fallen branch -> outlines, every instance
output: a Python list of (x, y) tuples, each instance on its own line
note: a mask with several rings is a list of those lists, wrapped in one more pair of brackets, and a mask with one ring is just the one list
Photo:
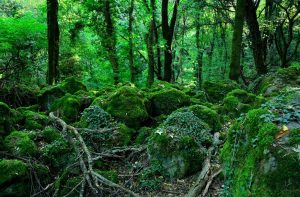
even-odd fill
[[(93, 168), (93, 159), (90, 152), (87, 147), (82, 137), (76, 128), (66, 124), (63, 120), (55, 116), (53, 112), (52, 111), (49, 115), (50, 119), (59, 124), (62, 128), (62, 132), (66, 134), (68, 141), (71, 143), (75, 150), (77, 155), (78, 155), (80, 163), (80, 167), (84, 175), (84, 179), (92, 190), (94, 194), (98, 194), (101, 189), (99, 184), (97, 183), (99, 182), (109, 187), (112, 187), (117, 188), (129, 194), (134, 197), (139, 197), (139, 195), (130, 190), (127, 189), (107, 179), (101, 175), (95, 172)], [(83, 194), (84, 190), (82, 187), (81, 192), (81, 197)], [(83, 154), (81, 154), (81, 151), (83, 151)], [(77, 143), (75, 142), (79, 142), (79, 144)], [(80, 145), (80, 147), (77, 146)]]

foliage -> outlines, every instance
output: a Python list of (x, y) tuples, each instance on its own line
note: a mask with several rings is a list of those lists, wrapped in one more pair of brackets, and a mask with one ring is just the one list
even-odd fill
[(93, 129), (108, 128), (112, 126), (113, 124), (113, 120), (110, 114), (109, 114), (101, 108), (98, 106), (94, 106), (92, 105), (84, 110), (82, 114), (81, 121), (85, 123), (86, 123), (86, 127)]
[(30, 136), (29, 132), (23, 131), (14, 131), (4, 139), (4, 143), (5, 147), (13, 153), (20, 156), (33, 155), (34, 155), (38, 152), (37, 147), (30, 137)]

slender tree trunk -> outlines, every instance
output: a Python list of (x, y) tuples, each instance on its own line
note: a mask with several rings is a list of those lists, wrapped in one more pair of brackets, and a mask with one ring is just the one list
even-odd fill
[(199, 13), (196, 22), (196, 39), (197, 57), (197, 66), (196, 64), (195, 70), (196, 84), (198, 89), (201, 89), (202, 85), (202, 76), (203, 58), (203, 50), (201, 49), (200, 38), (200, 20)]
[(153, 34), (154, 32), (153, 27), (153, 23), (152, 23), (150, 29), (149, 27), (149, 32), (150, 33), (146, 34), (147, 54), (148, 52), (148, 72), (147, 85), (150, 86), (153, 84), (154, 80), (154, 76), (155, 60), (153, 48)]
[(48, 35), (48, 72), (47, 81), (49, 85), (54, 85), (57, 81), (58, 76), (59, 56), (59, 38), (60, 32), (59, 34), (58, 15), (58, 1), (56, 0), (47, 0), (47, 15)]
[(133, 15), (135, 0), (131, 0), (130, 2), (129, 13), (129, 25), (128, 29), (129, 33), (129, 62), (131, 77), (131, 82), (134, 83), (135, 83), (136, 73), (136, 69), (134, 63), (134, 58), (133, 41), (133, 23), (134, 19)]
[(230, 69), (230, 79), (235, 80), (237, 81), (240, 77), (240, 68), (241, 54), (242, 42), (243, 26), (244, 22), (245, 6), (245, 0), (237, 0), (236, 10), (235, 17), (234, 30), (232, 42), (231, 60)]
[(245, 11), (246, 19), (250, 31), (251, 37), (252, 47), (255, 64), (258, 75), (266, 74), (267, 72), (267, 68), (264, 63), (263, 40), (262, 42), (262, 39), (261, 34), (257, 17), (256, 12), (256, 8), (254, 4), (253, 0), (246, 0), (246, 13)]
[(162, 20), (162, 26), (163, 38), (164, 38), (166, 42), (164, 50), (164, 57), (165, 55), (164, 62), (164, 80), (168, 82), (171, 82), (172, 76), (172, 59), (173, 61), (172, 52), (172, 44), (177, 16), (179, 1), (181, 0), (175, 0), (174, 9), (173, 7), (173, 12), (170, 25), (169, 26), (168, 15), (168, 6), (169, 0), (162, 0), (162, 14), (161, 12)]
[(114, 79), (114, 83), (117, 84), (120, 82), (119, 71), (119, 67), (116, 49), (116, 39), (113, 21), (111, 11), (111, 0), (104, 0), (104, 10), (103, 10), (105, 21), (105, 34), (102, 39), (103, 40), (103, 44), (106, 49), (108, 54), (108, 58), (112, 66), (113, 71), (114, 75), (113, 77)]
[[(263, 33), (264, 37), (263, 40), (263, 44), (262, 48), (264, 57), (264, 62), (266, 62), (267, 61), (268, 47), (271, 39), (272, 41), (272, 36), (270, 32), (269, 28), (265, 28), (264, 32)], [(265, 22), (267, 23), (271, 21), (271, 17), (273, 12), (273, 0), (266, 0), (265, 13)]]
[(152, 18), (154, 26), (154, 35), (155, 40), (154, 40), (156, 47), (156, 51), (157, 63), (156, 61), (157, 69), (157, 73), (156, 71), (157, 78), (158, 80), (162, 80), (162, 69), (161, 56), (161, 52), (159, 44), (159, 39), (158, 28), (156, 24), (156, 18), (155, 14), (156, 10), (156, 0), (152, 0), (150, 1), (151, 5)]

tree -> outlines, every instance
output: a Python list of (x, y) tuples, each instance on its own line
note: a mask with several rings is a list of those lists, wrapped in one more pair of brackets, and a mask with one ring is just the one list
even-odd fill
[(47, 81), (49, 85), (52, 85), (56, 83), (58, 79), (57, 80), (58, 76), (59, 54), (59, 34), (60, 36), (58, 21), (58, 1), (56, 0), (47, 0), (47, 15), (48, 35), (48, 74)]
[(248, 25), (250, 31), (252, 46), (253, 55), (257, 72), (259, 75), (268, 73), (267, 72), (267, 68), (264, 63), (264, 55), (263, 46), (264, 46), (260, 30), (257, 16), (256, 11), (260, 1), (246, 0), (246, 6), (245, 13), (246, 21)]
[(134, 58), (133, 41), (133, 24), (134, 18), (133, 14), (135, 2), (135, 0), (130, 0), (129, 15), (129, 23), (128, 27), (129, 37), (129, 62), (131, 77), (131, 82), (133, 83), (135, 82), (136, 74), (136, 69), (134, 63)]
[(178, 8), (180, 0), (175, 0), (173, 10), (172, 16), (170, 24), (169, 23), (169, 19), (168, 10), (169, 0), (162, 0), (161, 19), (162, 17), (162, 27), (163, 39), (165, 40), (164, 55), (164, 81), (170, 82), (172, 78), (172, 63), (173, 59), (172, 54), (172, 44), (174, 33), (177, 16)]
[(238, 80), (240, 77), (240, 68), (241, 70), (240, 61), (241, 57), (242, 41), (243, 27), (244, 23), (245, 9), (245, 0), (237, 0), (237, 2), (235, 14), (234, 27), (234, 31), (232, 41), (231, 61), (230, 68), (230, 79), (234, 80)]

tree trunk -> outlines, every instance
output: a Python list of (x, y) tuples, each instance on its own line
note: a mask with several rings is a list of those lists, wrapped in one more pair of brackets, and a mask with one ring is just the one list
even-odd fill
[(117, 85), (120, 81), (119, 72), (119, 67), (116, 49), (116, 39), (113, 21), (112, 17), (111, 10), (110, 0), (105, 0), (104, 3), (104, 10), (103, 10), (105, 21), (105, 36), (103, 36), (102, 41), (103, 39), (103, 44), (106, 49), (108, 54), (108, 58), (112, 66), (113, 71), (114, 75), (113, 77), (115, 85), (116, 83)]
[(240, 66), (241, 54), (242, 42), (243, 26), (244, 22), (245, 4), (245, 0), (237, 0), (236, 10), (235, 17), (234, 30), (232, 42), (231, 60), (230, 69), (230, 79), (235, 80), (237, 81), (240, 77)]
[(147, 84), (149, 88), (153, 83), (154, 81), (154, 76), (155, 60), (153, 48), (153, 35), (154, 37), (153, 23), (151, 23), (151, 27), (149, 29), (149, 33), (146, 34), (147, 54), (148, 52), (148, 73)]
[(134, 59), (133, 42), (133, 23), (134, 19), (133, 15), (134, 7), (135, 0), (131, 0), (130, 2), (129, 13), (129, 25), (128, 29), (129, 33), (129, 62), (131, 77), (131, 79), (130, 79), (132, 83), (135, 83), (136, 73), (136, 69), (134, 63)]
[(196, 25), (196, 39), (197, 57), (197, 67), (196, 65), (195, 70), (196, 84), (198, 89), (201, 89), (202, 85), (202, 75), (203, 57), (203, 50), (201, 49), (200, 42), (200, 20), (199, 13), (197, 18)]
[(258, 75), (266, 74), (267, 72), (267, 68), (264, 63), (263, 40), (262, 42), (262, 39), (261, 34), (257, 17), (256, 12), (256, 8), (252, 0), (246, 0), (246, 11), (245, 13), (246, 17), (246, 21), (248, 25), (250, 31), (251, 37), (252, 47), (255, 64)]
[(172, 76), (172, 59), (173, 61), (172, 52), (172, 44), (174, 32), (177, 16), (179, 1), (181, 0), (175, 0), (174, 9), (173, 7), (173, 12), (170, 25), (169, 26), (168, 15), (168, 6), (169, 0), (162, 0), (162, 14), (161, 12), (162, 20), (162, 26), (163, 38), (165, 39), (166, 43), (164, 49), (164, 57), (165, 55), (164, 62), (164, 81), (171, 82)]
[(58, 75), (59, 55), (59, 38), (60, 32), (59, 34), (58, 15), (58, 1), (56, 0), (47, 0), (47, 15), (48, 35), (48, 72), (47, 81), (49, 85), (54, 85), (57, 81)]
[(157, 62), (156, 61), (157, 69), (157, 73), (156, 71), (157, 78), (158, 80), (162, 80), (162, 71), (161, 56), (161, 52), (159, 44), (159, 36), (157, 27), (156, 22), (156, 18), (155, 14), (156, 10), (156, 0), (151, 0), (150, 2), (151, 6), (152, 18), (154, 27), (154, 36), (155, 40), (154, 41), (156, 46), (156, 50)]

